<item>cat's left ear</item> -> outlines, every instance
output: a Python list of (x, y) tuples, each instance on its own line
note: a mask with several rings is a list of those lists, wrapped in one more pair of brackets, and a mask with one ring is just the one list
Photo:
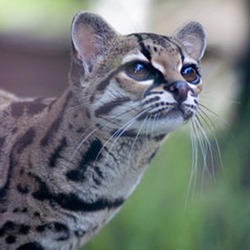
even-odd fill
[(84, 67), (85, 73), (90, 72), (92, 68), (99, 56), (105, 54), (111, 45), (111, 40), (117, 35), (115, 31), (110, 26), (110, 25), (99, 16), (95, 14), (87, 12), (79, 12), (74, 18), (72, 24), (72, 39), (73, 53), (75, 57), (76, 55), (77, 60), (80, 60)]
[(190, 56), (197, 61), (199, 61), (202, 57), (204, 53), (206, 46), (206, 34), (203, 27), (200, 23), (193, 21), (191, 21), (175, 32), (172, 37), (173, 38), (178, 40), (183, 44), (187, 51)]

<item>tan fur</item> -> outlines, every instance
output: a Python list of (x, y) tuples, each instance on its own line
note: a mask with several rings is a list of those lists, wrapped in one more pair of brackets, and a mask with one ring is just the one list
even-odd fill
[[(194, 23), (185, 26), (171, 38), (147, 33), (124, 36), (119, 35), (99, 16), (85, 12), (75, 15), (72, 26), (72, 64), (70, 72), (70, 85), (60, 97), (47, 99), (22, 99), (0, 90), (0, 117), (1, 121), (0, 140), (0, 249), (75, 249), (89, 240), (114, 216), (135, 188), (158, 149), (168, 134), (196, 115), (201, 82), (186, 82), (184, 70), (191, 63), (195, 71), (205, 47), (205, 34), (200, 24)], [(189, 42), (190, 38), (199, 48), (190, 46)], [(189, 44), (187, 50), (184, 44)]]

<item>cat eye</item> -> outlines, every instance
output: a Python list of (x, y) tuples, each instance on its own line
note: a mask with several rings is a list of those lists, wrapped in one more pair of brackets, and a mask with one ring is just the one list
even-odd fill
[(149, 64), (139, 61), (135, 61), (127, 64), (124, 69), (126, 74), (133, 79), (139, 81), (143, 81), (154, 78), (153, 77), (153, 74), (152, 69), (151, 69)]
[(190, 83), (195, 85), (199, 83), (200, 81), (200, 73), (199, 75), (198, 70), (196, 66), (194, 65), (187, 65), (189, 66), (184, 66), (181, 72), (182, 76), (184, 77), (186, 81)]

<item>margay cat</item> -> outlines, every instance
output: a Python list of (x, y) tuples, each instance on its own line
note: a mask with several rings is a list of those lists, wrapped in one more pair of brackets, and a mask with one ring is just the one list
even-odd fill
[(0, 117), (1, 121), (0, 140), (0, 249), (61, 249), (75, 249), (84, 244), (96, 234), (118, 211), (137, 185), (152, 159), (168, 134), (182, 125), (196, 115), (198, 107), (198, 100), (202, 87), (198, 67), (206, 45), (204, 29), (198, 22), (190, 22), (169, 37), (150, 33), (137, 33), (124, 36), (118, 34), (99, 16), (84, 11), (75, 16), (72, 25), (72, 63), (69, 77), (70, 85), (60, 97), (52, 99), (30, 98), (19, 98), (5, 91), (0, 91)]

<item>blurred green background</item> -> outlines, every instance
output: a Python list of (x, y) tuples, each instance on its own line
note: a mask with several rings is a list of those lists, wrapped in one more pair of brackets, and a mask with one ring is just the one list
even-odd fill
[[(73, 15), (80, 10), (90, 10), (101, 14), (121, 32), (150, 31), (169, 35), (182, 23), (191, 20), (198, 20), (206, 27), (208, 35), (208, 48), (202, 63), (203, 80), (205, 86), (201, 102), (216, 113), (206, 112), (216, 127), (211, 127), (208, 135), (213, 147), (213, 154), (207, 156), (207, 168), (205, 172), (202, 156), (199, 156), (196, 178), (189, 184), (192, 168), (192, 150), (188, 128), (181, 129), (170, 136), (152, 163), (139, 186), (117, 216), (83, 249), (90, 250), (102, 249), (117, 250), (166, 250), (192, 250), (196, 249), (209, 250), (240, 250), (250, 249), (250, 107), (250, 64), (249, 30), (249, 0), (218, 0), (204, 1), (192, 0), (188, 1), (180, 0), (130, 0), (126, 1), (110, 0), (89, 1), (79, 0), (10, 0), (0, 0), (0, 87), (24, 96), (34, 95), (41, 96), (49, 96), (59, 94), (67, 85), (67, 75), (70, 59), (70, 26)], [(217, 149), (215, 137), (220, 145), (220, 150)]]

